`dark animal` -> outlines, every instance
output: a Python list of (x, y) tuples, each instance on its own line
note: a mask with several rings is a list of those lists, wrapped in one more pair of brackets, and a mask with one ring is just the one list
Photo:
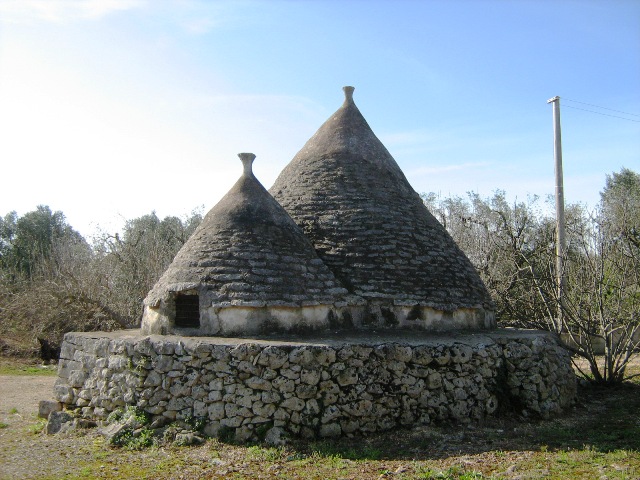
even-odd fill
[(38, 336), (37, 339), (40, 345), (40, 351), (39, 355), (42, 360), (47, 363), (58, 360), (60, 355), (61, 350), (59, 345), (53, 345), (47, 340)]

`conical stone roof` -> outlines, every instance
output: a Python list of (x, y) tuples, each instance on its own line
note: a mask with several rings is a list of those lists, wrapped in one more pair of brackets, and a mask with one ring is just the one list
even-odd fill
[(270, 192), (304, 231), (318, 254), (339, 280), (350, 292), (377, 304), (414, 305), (448, 311), (464, 308), (492, 311), (493, 306), (490, 296), (475, 269), (447, 232), (426, 208), (420, 197), (410, 185), (396, 162), (371, 129), (353, 101), (353, 87), (344, 87), (345, 102), (318, 130), (280, 174)]
[(331, 272), (317, 256), (311, 244), (297, 225), (254, 176), (251, 167), (255, 154), (239, 154), (244, 166), (243, 175), (217, 205), (211, 209), (145, 299), (145, 304), (154, 307), (173, 292), (194, 291), (206, 296), (208, 305), (216, 307), (239, 306), (251, 307), (274, 306), (299, 306), (338, 303), (347, 290), (339, 286)]

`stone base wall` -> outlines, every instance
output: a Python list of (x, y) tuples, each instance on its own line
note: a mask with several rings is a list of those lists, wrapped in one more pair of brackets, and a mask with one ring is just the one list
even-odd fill
[(505, 409), (516, 408), (524, 414), (544, 417), (560, 413), (575, 397), (576, 383), (569, 355), (549, 333), (535, 331), (498, 330), (487, 332), (437, 336), (419, 332), (390, 332), (295, 341), (237, 338), (142, 336), (139, 331), (103, 333), (69, 333), (64, 338), (55, 391), (57, 399), (69, 408), (80, 408), (84, 417), (104, 418), (115, 409), (131, 405), (147, 411), (158, 424), (197, 417), (204, 419), (208, 435), (234, 435), (238, 441), (258, 439), (274, 426), (292, 435), (310, 438), (360, 434), (437, 421), (473, 422)]

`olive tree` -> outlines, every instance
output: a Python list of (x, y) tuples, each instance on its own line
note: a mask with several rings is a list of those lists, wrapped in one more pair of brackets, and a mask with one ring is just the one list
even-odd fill
[(533, 288), (538, 283), (547, 283), (552, 273), (548, 262), (553, 245), (553, 228), (540, 212), (537, 197), (531, 197), (524, 201), (509, 203), (503, 191), (498, 191), (490, 198), (481, 198), (478, 194), (470, 193), (467, 199), (457, 197), (441, 199), (431, 194), (424, 196), (427, 206), (445, 227), (475, 266), (494, 300), (497, 308), (496, 314), (501, 325), (534, 328), (553, 328), (553, 313), (549, 308), (545, 289)]
[(127, 221), (122, 233), (102, 233), (94, 247), (97, 255), (96, 268), (100, 273), (103, 291), (113, 308), (133, 326), (139, 322), (142, 311), (142, 301), (148, 292), (166, 269), (178, 251), (187, 240), (201, 221), (202, 217), (198, 210), (183, 219), (171, 215), (160, 220), (155, 212)]
[(81, 235), (68, 225), (62, 212), (52, 212), (48, 206), (38, 206), (36, 210), (27, 213), (20, 217), (14, 212), (5, 215), (0, 224), (0, 349), (16, 353), (38, 351), (38, 342), (44, 345), (59, 344), (63, 334), (73, 330), (111, 329), (115, 318), (107, 307), (96, 302), (91, 293), (93, 283), (91, 278), (93, 257), (91, 248)]
[(469, 194), (468, 199), (458, 197), (442, 199), (432, 194), (424, 195), (425, 203), (467, 254), (479, 272), (497, 305), (497, 316), (501, 325), (531, 328), (543, 328), (557, 333), (575, 355), (586, 359), (588, 370), (580, 370), (585, 377), (597, 382), (616, 383), (628, 378), (627, 367), (632, 355), (638, 351), (640, 336), (640, 175), (627, 169), (608, 177), (600, 205), (592, 212), (580, 205), (568, 205), (566, 209), (567, 248), (564, 259), (566, 282), (562, 300), (558, 297), (555, 255), (555, 219), (551, 212), (546, 213), (539, 207), (537, 198), (533, 197), (524, 202), (507, 203), (504, 192), (498, 191), (493, 197), (484, 199), (476, 194)]
[(47, 207), (41, 207), (20, 217), (13, 211), (0, 220), (0, 351), (31, 353), (39, 349), (37, 340), (54, 348), (61, 343), (63, 334), (69, 331), (111, 330), (119, 328), (136, 326), (142, 310), (142, 300), (202, 219), (197, 211), (187, 218), (167, 217), (161, 220), (153, 213), (126, 222), (122, 233), (109, 234), (103, 233), (91, 246), (67, 224), (61, 212), (53, 212)]
[[(598, 210), (590, 217), (588, 226), (582, 233), (581, 256), (572, 266), (570, 289), (564, 310), (567, 317), (565, 328), (575, 352), (588, 360), (590, 374), (598, 382), (618, 382), (628, 377), (626, 371), (630, 357), (640, 349), (640, 175), (624, 167), (620, 172), (607, 177)], [(600, 362), (595, 354), (601, 351), (605, 354)]]

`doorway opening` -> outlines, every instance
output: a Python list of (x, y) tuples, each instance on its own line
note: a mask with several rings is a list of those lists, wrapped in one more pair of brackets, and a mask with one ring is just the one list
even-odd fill
[(175, 299), (176, 312), (175, 321), (175, 326), (185, 328), (200, 328), (199, 296), (196, 294), (178, 294)]

